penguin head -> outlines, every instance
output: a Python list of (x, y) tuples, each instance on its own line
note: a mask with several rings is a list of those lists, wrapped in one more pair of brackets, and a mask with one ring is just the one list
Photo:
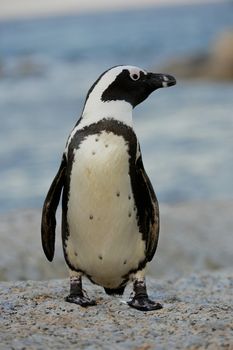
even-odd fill
[(124, 101), (130, 104), (133, 108), (142, 102), (155, 90), (160, 88), (172, 86), (176, 84), (175, 78), (170, 75), (165, 74), (151, 73), (144, 70), (138, 67), (132, 66), (125, 66), (116, 66), (111, 68), (102, 74), (92, 86), (88, 93), (87, 100), (90, 96), (92, 94), (96, 95), (94, 90), (96, 90), (102, 93), (98, 95), (102, 102), (120, 101)]
[(164, 87), (168, 87), (176, 84), (175, 78), (169, 75), (153, 73), (148, 72), (138, 67), (125, 65), (113, 67), (103, 73), (92, 86), (88, 92), (85, 102), (79, 126), (80, 128), (105, 118), (110, 118), (120, 120), (128, 125), (132, 125), (132, 109), (143, 101), (155, 90)]
[(137, 67), (131, 66), (117, 66), (119, 67), (111, 68), (112, 72), (116, 71), (121, 70), (120, 73), (116, 74), (116, 77), (103, 93), (101, 97), (102, 101), (122, 100), (127, 102), (131, 104), (133, 108), (142, 102), (154, 91), (159, 88), (171, 86), (176, 84), (175, 78), (169, 75), (153, 73), (146, 72), (146, 71)]

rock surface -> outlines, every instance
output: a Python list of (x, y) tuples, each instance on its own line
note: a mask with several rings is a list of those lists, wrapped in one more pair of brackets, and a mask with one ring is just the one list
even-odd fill
[(233, 31), (228, 31), (219, 35), (208, 51), (183, 58), (178, 58), (169, 62), (165, 67), (161, 68), (165, 71), (171, 72), (178, 78), (195, 79), (199, 79), (219, 81), (233, 81)]
[[(149, 266), (149, 272), (151, 276), (158, 278), (170, 278), (172, 275), (178, 277), (182, 275), (205, 270), (217, 270), (226, 267), (233, 266), (233, 255), (232, 253), (233, 241), (232, 229), (233, 225), (233, 201), (196, 202), (171, 205), (160, 205), (161, 219), (161, 228), (159, 244), (154, 260)], [(55, 257), (54, 261), (50, 264), (46, 259), (41, 248), (40, 233), (40, 220), (41, 212), (38, 210), (25, 210), (2, 215), (0, 219), (0, 235), (1, 239), (0, 252), (0, 280), (20, 280), (35, 279), (40, 280), (54, 278), (62, 278), (67, 277), (67, 272), (64, 260), (61, 246), (60, 229), (60, 219), (57, 220), (58, 224)]]
[[(36, 350), (49, 349), (132, 349), (136, 350), (199, 349), (233, 349), (233, 308), (232, 301), (233, 275), (232, 271), (227, 270), (220, 272), (193, 274), (186, 278), (175, 280), (168, 280), (158, 283), (152, 279), (148, 280), (148, 288), (150, 296), (163, 304), (164, 308), (160, 310), (146, 313), (129, 308), (126, 304), (121, 302), (121, 298), (116, 298), (105, 295), (102, 288), (92, 285), (85, 281), (89, 296), (96, 297), (98, 305), (85, 309), (73, 304), (66, 303), (63, 298), (68, 292), (68, 280), (54, 280), (47, 282), (28, 281), (24, 282), (1, 282), (0, 288), (1, 300), (1, 326), (0, 331), (1, 349), (6, 350), (32, 349)], [(127, 300), (130, 292), (129, 287), (122, 299)]]
[[(233, 201), (223, 201), (186, 203), (172, 206), (161, 205), (161, 233), (158, 251), (149, 269), (150, 275), (164, 279), (148, 278), (148, 291), (151, 298), (162, 303), (164, 308), (158, 311), (146, 313), (129, 308), (122, 300), (128, 300), (132, 286), (128, 287), (123, 298), (108, 297), (101, 288), (85, 281), (84, 285), (90, 297), (97, 299), (97, 306), (85, 309), (73, 304), (69, 304), (64, 301), (64, 296), (68, 294), (69, 284), (68, 280), (0, 282), (1, 305), (0, 310), (0, 348), (4, 350), (85, 349), (132, 349), (136, 350), (199, 349), (233, 349), (233, 269), (233, 257), (232, 253), (233, 239), (232, 233), (233, 219)], [(1, 244), (0, 249), (0, 279), (47, 279), (67, 275), (61, 247), (60, 231), (58, 228), (55, 261), (51, 264), (46, 261), (42, 251), (40, 239), (40, 210), (25, 210), (2, 215), (0, 227)], [(186, 277), (181, 278), (182, 273)]]

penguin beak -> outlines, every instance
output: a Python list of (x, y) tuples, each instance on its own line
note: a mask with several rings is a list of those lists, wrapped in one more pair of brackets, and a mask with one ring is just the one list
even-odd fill
[(149, 85), (151, 89), (155, 90), (159, 88), (168, 87), (172, 86), (176, 84), (176, 80), (173, 76), (165, 74), (149, 73), (147, 75), (147, 82)]

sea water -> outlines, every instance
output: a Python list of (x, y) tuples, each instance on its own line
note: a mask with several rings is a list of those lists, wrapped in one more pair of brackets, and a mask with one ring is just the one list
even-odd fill
[[(32, 207), (41, 207), (48, 188), (58, 168), (67, 137), (80, 115), (87, 91), (90, 86), (103, 71), (116, 64), (130, 64), (153, 70), (176, 57), (184, 57), (193, 53), (205, 52), (218, 33), (233, 27), (233, 5), (229, 1), (218, 4), (168, 7), (157, 7), (146, 9), (44, 18), (0, 22), (0, 211)], [(233, 197), (232, 175), (233, 169), (233, 84), (187, 81), (179, 81), (175, 87), (157, 90), (141, 105), (134, 110), (134, 123), (141, 145), (145, 167), (151, 179), (160, 202), (170, 202), (229, 198)]]

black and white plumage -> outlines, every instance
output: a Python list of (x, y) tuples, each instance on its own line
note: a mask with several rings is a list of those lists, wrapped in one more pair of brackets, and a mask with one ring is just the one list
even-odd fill
[(149, 73), (142, 69), (132, 66), (116, 66), (103, 73), (97, 80), (88, 92), (81, 117), (69, 136), (60, 167), (52, 183), (44, 203), (42, 218), (42, 243), (45, 254), (49, 261), (53, 260), (54, 253), (56, 220), (55, 216), (62, 189), (62, 234), (64, 254), (70, 273), (70, 294), (65, 300), (85, 306), (95, 305), (95, 301), (91, 300), (83, 294), (82, 285), (82, 275), (86, 276), (93, 282), (103, 287), (108, 294), (122, 294), (128, 281), (132, 280), (134, 284), (134, 297), (127, 303), (131, 306), (141, 310), (152, 310), (161, 308), (161, 305), (150, 300), (147, 295), (144, 272), (147, 262), (151, 261), (156, 250), (159, 233), (159, 212), (158, 203), (152, 186), (143, 166), (139, 143), (133, 130), (132, 119), (132, 109), (144, 100), (155, 90), (162, 87), (175, 85), (176, 81), (172, 76), (161, 74)]

